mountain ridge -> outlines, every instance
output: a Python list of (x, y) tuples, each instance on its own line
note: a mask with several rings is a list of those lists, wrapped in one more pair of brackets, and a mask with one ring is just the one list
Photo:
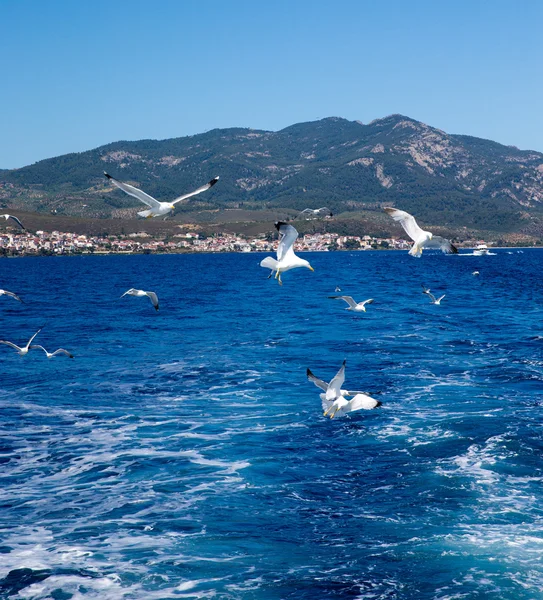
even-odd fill
[(452, 227), (486, 228), (498, 231), (541, 231), (543, 220), (543, 154), (468, 135), (450, 134), (404, 115), (394, 114), (366, 123), (334, 117), (294, 124), (276, 132), (236, 127), (211, 130), (201, 134), (163, 140), (116, 141), (88, 151), (51, 158), (17, 169), (0, 171), (0, 207), (94, 218), (126, 218), (134, 215), (140, 204), (108, 184), (102, 174), (105, 169), (118, 179), (132, 183), (161, 200), (168, 200), (197, 187), (219, 174), (221, 179), (217, 186), (180, 207), (180, 213), (204, 209), (247, 208), (252, 210), (288, 208), (294, 211), (313, 205), (328, 205), (336, 215), (379, 210), (385, 205), (396, 205), (427, 222), (439, 222)]

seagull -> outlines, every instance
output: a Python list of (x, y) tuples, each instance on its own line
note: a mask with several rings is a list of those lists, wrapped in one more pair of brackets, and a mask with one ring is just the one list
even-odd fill
[(299, 213), (295, 218), (297, 218), (302, 215), (305, 214), (313, 216), (319, 216), (320, 214), (325, 212), (329, 214), (326, 216), (328, 216), (332, 217), (333, 215), (332, 211), (328, 208), (326, 207), (322, 207), (317, 209), (306, 208)]
[(30, 339), (27, 343), (26, 346), (20, 347), (16, 345), (11, 342), (3, 340), (0, 340), (0, 343), (3, 344), (7, 345), (17, 350), (19, 354), (19, 355), (24, 356), (28, 353), (30, 348), (31, 348), (31, 343), (33, 340), (42, 329), (41, 327)]
[[(362, 392), (345, 390), (341, 388), (345, 379), (345, 369), (346, 361), (343, 361), (342, 366), (336, 375), (329, 384), (318, 378), (307, 368), (307, 375), (308, 379), (325, 392), (320, 394), (325, 416), (329, 414), (330, 418), (334, 418), (338, 412), (342, 414), (363, 409), (368, 410), (381, 406), (381, 402), (374, 399)], [(345, 396), (354, 396), (350, 401), (346, 400)]]
[(366, 312), (365, 305), (373, 303), (374, 301), (373, 299), (369, 299), (359, 303), (355, 302), (351, 296), (329, 296), (328, 299), (340, 299), (345, 301), (349, 306), (345, 310), (351, 310), (357, 312)]
[(120, 298), (124, 297), (126, 295), (136, 296), (139, 297), (148, 296), (157, 312), (159, 309), (159, 304), (157, 294), (151, 291), (136, 290), (138, 289), (131, 288), (123, 294)]
[(418, 225), (414, 217), (410, 214), (404, 211), (399, 210), (395, 208), (384, 208), (384, 211), (396, 221), (400, 222), (403, 228), (415, 243), (410, 250), (409, 255), (420, 258), (423, 248), (439, 248), (445, 253), (450, 254), (454, 254), (458, 253), (457, 248), (448, 240), (442, 237), (433, 235), (431, 232), (422, 230)]
[(342, 291), (340, 287), (338, 286), (336, 286), (335, 290), (336, 294), (337, 292), (341, 292)]
[(6, 290), (0, 289), (0, 296), (5, 295), (9, 296), (20, 302), (23, 302), (21, 298), (19, 296), (12, 292)]
[(431, 299), (431, 303), (439, 306), (442, 300), (445, 296), (445, 294), (440, 297), (437, 299), (436, 300), (435, 296), (428, 291), (429, 292), (426, 292)]
[(479, 271), (475, 271), (473, 272), (472, 273), (473, 276), (478, 276), (480, 274)]
[(7, 220), (11, 219), (15, 221), (22, 229), (26, 229), (25, 228), (21, 221), (16, 217), (12, 215), (6, 214), (2, 214), (1, 216), (0, 214), (0, 218), (4, 218)]
[(30, 349), (42, 349), (45, 353), (46, 354), (48, 359), (50, 359), (56, 355), (60, 353), (62, 353), (66, 355), (70, 358), (74, 358), (74, 357), (71, 353), (66, 350), (62, 348), (57, 349), (55, 352), (51, 353), (46, 350), (43, 346), (39, 345), (32, 345), (31, 344)]
[(277, 260), (272, 257), (267, 257), (261, 261), (260, 266), (271, 269), (270, 278), (275, 270), (275, 277), (282, 286), (281, 274), (286, 271), (300, 267), (305, 267), (313, 271), (313, 269), (307, 260), (302, 259), (295, 255), (293, 248), (293, 244), (298, 237), (298, 231), (291, 225), (281, 222), (276, 222), (275, 226), (281, 236), (277, 251)]
[(140, 216), (146, 218), (165, 216), (173, 213), (176, 204), (193, 196), (201, 193), (207, 190), (217, 183), (219, 179), (218, 176), (199, 188), (192, 192), (181, 196), (170, 202), (160, 202), (144, 192), (140, 189), (119, 181), (114, 178), (104, 171), (104, 175), (116, 186), (128, 194), (136, 198), (151, 208), (147, 210), (136, 213)]

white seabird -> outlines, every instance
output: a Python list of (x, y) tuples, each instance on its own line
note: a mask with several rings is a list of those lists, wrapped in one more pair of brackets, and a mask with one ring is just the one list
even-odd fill
[(327, 217), (328, 216), (332, 217), (333, 215), (332, 211), (327, 207), (323, 207), (316, 209), (306, 208), (299, 213), (296, 217), (297, 218), (302, 215), (307, 214), (305, 215), (316, 216), (314, 217), (319, 216), (324, 213), (327, 213)]
[(6, 290), (0, 289), (0, 296), (4, 295), (9, 296), (22, 303), (23, 302), (21, 298), (19, 296), (12, 292)]
[(375, 301), (372, 299), (368, 299), (362, 302), (357, 303), (351, 296), (329, 296), (328, 299), (337, 299), (344, 300), (349, 306), (345, 309), (357, 312), (366, 312), (365, 305), (373, 303)]
[(458, 253), (457, 248), (448, 240), (442, 237), (433, 235), (431, 232), (422, 230), (418, 225), (414, 217), (410, 214), (404, 211), (393, 208), (384, 208), (384, 211), (396, 221), (400, 222), (404, 230), (415, 243), (410, 250), (409, 255), (417, 257), (421, 257), (423, 248), (440, 248), (445, 254)]
[(270, 277), (275, 271), (275, 278), (278, 279), (279, 284), (282, 285), (281, 274), (286, 271), (300, 267), (304, 267), (314, 271), (309, 262), (296, 256), (293, 249), (293, 245), (298, 236), (298, 231), (291, 225), (281, 222), (276, 222), (275, 226), (281, 236), (277, 251), (277, 260), (272, 257), (267, 257), (261, 261), (260, 266), (271, 269)]
[(13, 343), (5, 340), (0, 340), (0, 343), (10, 346), (18, 351), (19, 355), (24, 356), (28, 353), (31, 347), (31, 343), (38, 334), (42, 329), (41, 327), (30, 339), (24, 347), (20, 347)]
[(6, 214), (2, 214), (1, 216), (0, 214), (0, 218), (4, 218), (7, 220), (11, 219), (15, 221), (22, 229), (26, 229), (25, 228), (21, 221), (16, 217), (12, 215)]
[(436, 305), (440, 305), (441, 302), (445, 296), (445, 294), (436, 299), (436, 297), (428, 291), (429, 292), (425, 292), (431, 299), (431, 303)]
[(62, 353), (66, 355), (70, 358), (74, 358), (74, 357), (71, 353), (66, 350), (62, 348), (60, 348), (55, 351), (51, 353), (46, 350), (43, 346), (39, 345), (32, 345), (31, 344), (30, 349), (40, 349), (44, 351), (48, 359), (50, 359), (56, 355), (60, 353)]
[(151, 208), (149, 210), (141, 211), (136, 214), (142, 217), (147, 218), (165, 216), (173, 213), (176, 204), (193, 196), (201, 193), (207, 190), (217, 183), (219, 179), (218, 176), (199, 188), (192, 192), (181, 196), (170, 202), (162, 202), (158, 201), (138, 188), (117, 180), (104, 171), (104, 175), (117, 187), (126, 193), (136, 198)]
[(479, 271), (475, 271), (473, 272), (472, 273), (473, 276), (478, 276), (480, 274)]
[(139, 297), (148, 296), (151, 301), (154, 307), (158, 312), (159, 308), (159, 304), (157, 294), (151, 291), (145, 291), (131, 288), (124, 293), (120, 298), (124, 297), (125, 295), (129, 295)]
[[(307, 375), (308, 379), (325, 392), (320, 394), (325, 416), (329, 414), (330, 418), (334, 418), (338, 413), (341, 415), (360, 410), (370, 410), (381, 406), (381, 402), (374, 399), (362, 392), (345, 390), (341, 388), (345, 379), (345, 369), (346, 361), (343, 361), (342, 366), (338, 372), (329, 384), (318, 378), (307, 368)], [(345, 396), (353, 396), (352, 400), (347, 400)]]

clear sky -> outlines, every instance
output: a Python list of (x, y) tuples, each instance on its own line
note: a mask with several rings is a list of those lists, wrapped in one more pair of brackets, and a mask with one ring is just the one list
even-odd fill
[(364, 122), (398, 112), (450, 132), (468, 134), (543, 152), (543, 0), (37, 0), (0, 0), (0, 168), (20, 167), (48, 157), (91, 149), (112, 141), (187, 136), (214, 128), (238, 126), (277, 130), (294, 123), (335, 116)]

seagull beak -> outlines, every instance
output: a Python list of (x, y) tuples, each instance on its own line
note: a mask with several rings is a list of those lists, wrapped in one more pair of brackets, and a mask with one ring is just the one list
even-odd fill
[(307, 267), (313, 272), (315, 271), (314, 268), (313, 268), (310, 266)]

